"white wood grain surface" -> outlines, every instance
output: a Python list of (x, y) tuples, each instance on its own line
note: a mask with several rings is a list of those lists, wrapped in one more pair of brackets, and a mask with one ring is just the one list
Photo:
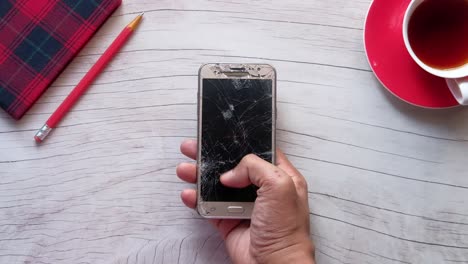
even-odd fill
[[(423, 110), (405, 104), (392, 97), (375, 79), (367, 63), (363, 47), (363, 23), (370, 0), (254, 0), (124, 0), (123, 4), (54, 84), (20, 122), (15, 122), (4, 113), (0, 112), (0, 263), (229, 263), (222, 241), (212, 228), (194, 212), (185, 208), (179, 200), (179, 191), (188, 186), (175, 177), (175, 164), (185, 160), (178, 148), (182, 139), (196, 137), (196, 108), (197, 70), (201, 64), (209, 62), (265, 62), (274, 65), (278, 72), (278, 143), (307, 178), (310, 189), (311, 225), (319, 263), (341, 264), (348, 263), (468, 263), (468, 109), (461, 108), (439, 111)], [(134, 36), (73, 110), (42, 146), (34, 145), (33, 135), (126, 24), (142, 10), (146, 13), (144, 21)]]

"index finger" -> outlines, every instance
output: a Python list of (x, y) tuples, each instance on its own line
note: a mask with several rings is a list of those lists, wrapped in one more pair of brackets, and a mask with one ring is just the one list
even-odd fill
[(192, 139), (187, 139), (182, 142), (180, 148), (181, 152), (186, 156), (194, 160), (196, 159), (197, 155), (197, 150), (198, 146), (197, 145), (197, 141)]
[(280, 149), (277, 149), (276, 154), (276, 165), (282, 169), (288, 174), (291, 176), (301, 176), (302, 178), (302, 175), (291, 163), (285, 155)]
[(277, 166), (282, 169), (289, 175), (290, 175), (296, 187), (297, 192), (304, 201), (308, 200), (307, 195), (308, 197), (308, 187), (307, 182), (305, 178), (292, 164), (281, 150), (277, 149)]

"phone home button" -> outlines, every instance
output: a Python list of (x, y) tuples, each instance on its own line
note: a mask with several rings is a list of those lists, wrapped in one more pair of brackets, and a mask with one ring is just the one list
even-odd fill
[(240, 214), (244, 212), (246, 210), (241, 206), (229, 206), (227, 209), (228, 212), (231, 213), (235, 213)]

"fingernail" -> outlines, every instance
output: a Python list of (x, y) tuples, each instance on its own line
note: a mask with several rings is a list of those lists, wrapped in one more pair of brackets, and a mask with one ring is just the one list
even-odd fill
[(234, 171), (232, 170), (229, 171), (221, 175), (220, 180), (222, 183), (226, 183), (225, 182), (230, 180), (233, 179), (234, 175)]

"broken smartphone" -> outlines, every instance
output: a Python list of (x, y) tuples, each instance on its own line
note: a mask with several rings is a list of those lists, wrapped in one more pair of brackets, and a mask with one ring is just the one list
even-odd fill
[(263, 64), (209, 64), (201, 66), (199, 73), (198, 119), (197, 190), (198, 188), (197, 209), (200, 215), (207, 218), (227, 218), (246, 219), (250, 218), (257, 193), (257, 187), (253, 185), (240, 189), (226, 187), (220, 181), (220, 175), (236, 167), (243, 157), (249, 154), (254, 154), (271, 163), (275, 163), (276, 89), (276, 71), (272, 66)]

